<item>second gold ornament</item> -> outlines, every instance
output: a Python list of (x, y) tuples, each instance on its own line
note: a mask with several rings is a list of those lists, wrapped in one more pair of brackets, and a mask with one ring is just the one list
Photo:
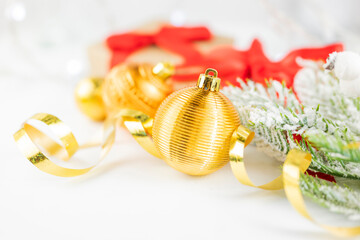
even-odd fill
[(99, 78), (88, 78), (80, 81), (75, 91), (75, 95), (76, 101), (81, 111), (90, 118), (94, 120), (100, 121), (122, 109), (128, 108), (141, 111), (152, 117), (154, 117), (156, 111), (161, 103), (173, 90), (172, 83), (168, 80), (174, 73), (174, 66), (169, 63), (160, 63), (154, 66), (150, 64), (121, 64), (114, 67), (108, 74), (105, 79)]

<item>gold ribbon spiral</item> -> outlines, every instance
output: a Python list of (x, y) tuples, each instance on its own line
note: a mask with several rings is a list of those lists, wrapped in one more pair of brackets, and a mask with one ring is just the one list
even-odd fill
[[(67, 162), (79, 149), (79, 145), (69, 127), (56, 117), (50, 114), (42, 113), (36, 114), (23, 123), (22, 128), (14, 134), (15, 140), (26, 158), (40, 170), (53, 175), (64, 177), (69, 177), (78, 176), (88, 172), (98, 164), (106, 155), (114, 143), (115, 137), (116, 126), (122, 123), (128, 130), (139, 144), (146, 150), (153, 155), (160, 158), (158, 153), (151, 138), (153, 119), (141, 112), (133, 110), (125, 109), (106, 119), (104, 126), (104, 138), (102, 144), (102, 151), (98, 162), (90, 167), (79, 169), (66, 168), (58, 165), (50, 160), (47, 155), (56, 157)], [(234, 132), (231, 139), (230, 152), (230, 163), (234, 174), (239, 181), (244, 184), (250, 186), (268, 190), (276, 190), (284, 188), (287, 198), (295, 209), (303, 216), (311, 221), (315, 222), (311, 217), (306, 209), (303, 197), (300, 188), (300, 179), (301, 173), (304, 173), (311, 163), (311, 154), (293, 148), (288, 154), (283, 167), (283, 172), (280, 176), (268, 183), (263, 185), (257, 186), (252, 182), (248, 176), (244, 162), (244, 149), (253, 139), (254, 133), (240, 125)], [(334, 234), (344, 236), (354, 236), (360, 234), (360, 227), (334, 227), (321, 224), (317, 224)], [(29, 120), (39, 121), (45, 124), (57, 139), (55, 140), (30, 124)]]
[(230, 148), (230, 164), (234, 174), (237, 179), (242, 183), (246, 185), (263, 189), (270, 190), (275, 190), (282, 189), (283, 187), (282, 177), (280, 176), (268, 183), (263, 185), (257, 186), (252, 182), (248, 176), (245, 165), (243, 160), (244, 158), (244, 150), (247, 145), (251, 142), (254, 137), (254, 133), (248, 129), (240, 125), (234, 132), (232, 136)]
[(314, 219), (308, 213), (300, 187), (300, 179), (301, 173), (304, 173), (310, 165), (311, 161), (311, 154), (305, 152), (297, 149), (290, 150), (284, 163), (283, 167), (283, 171), (281, 175), (267, 184), (257, 186), (252, 182), (248, 176), (244, 162), (244, 148), (250, 143), (254, 136), (254, 133), (242, 126), (239, 126), (237, 130), (234, 131), (231, 142), (230, 151), (230, 162), (232, 170), (237, 179), (242, 183), (249, 186), (269, 190), (276, 190), (284, 188), (284, 190), (289, 201), (296, 210), (296, 211), (309, 220), (315, 223), (334, 234), (340, 236), (355, 236), (360, 234), (360, 227), (337, 227), (316, 223)]
[[(68, 161), (79, 149), (79, 145), (69, 127), (59, 119), (51, 114), (43, 113), (36, 114), (23, 123), (22, 128), (14, 134), (14, 138), (20, 149), (27, 159), (39, 169), (45, 172), (56, 176), (67, 177), (72, 177), (81, 175), (93, 169), (106, 155), (114, 143), (115, 137), (116, 126), (122, 122), (138, 143), (150, 153), (157, 157), (159, 156), (150, 137), (152, 126), (152, 118), (139, 111), (124, 109), (109, 119), (104, 124), (104, 138), (101, 146), (102, 148), (100, 157), (96, 164), (86, 168), (76, 169), (63, 167), (51, 161), (47, 155), (59, 158), (64, 161)], [(36, 128), (30, 124), (30, 120), (40, 121), (45, 124), (57, 139), (55, 140)]]

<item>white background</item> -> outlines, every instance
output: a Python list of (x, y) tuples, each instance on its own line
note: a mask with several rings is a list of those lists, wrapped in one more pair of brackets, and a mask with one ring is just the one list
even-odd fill
[[(87, 120), (76, 108), (73, 97), (74, 85), (87, 73), (86, 48), (91, 43), (102, 40), (109, 32), (129, 30), (148, 20), (163, 19), (179, 24), (207, 24), (214, 32), (234, 37), (239, 48), (246, 48), (254, 37), (260, 37), (264, 43), (266, 53), (273, 59), (278, 59), (293, 47), (323, 44), (341, 40), (346, 42), (348, 49), (358, 50), (359, 2), (353, 1), (310, 1), (192, 1), (34, 1), (1, 1), (0, 44), (0, 152), (1, 156), (0, 175), (0, 239), (213, 239), (336, 239), (295, 212), (287, 201), (283, 191), (270, 192), (243, 186), (235, 179), (228, 165), (211, 175), (202, 177), (191, 177), (175, 171), (162, 161), (151, 156), (141, 149), (125, 130), (119, 130), (116, 145), (108, 157), (89, 174), (71, 179), (55, 177), (41, 172), (25, 159), (16, 147), (12, 135), (25, 119), (38, 112), (48, 112), (60, 117), (73, 129), (77, 138), (82, 142), (97, 134), (101, 125)], [(252, 177), (260, 183), (268, 180), (279, 172), (278, 163), (256, 153), (250, 146), (247, 152)], [(96, 161), (97, 153), (95, 149), (80, 156), (88, 162)], [(321, 221), (331, 216), (314, 207)]]

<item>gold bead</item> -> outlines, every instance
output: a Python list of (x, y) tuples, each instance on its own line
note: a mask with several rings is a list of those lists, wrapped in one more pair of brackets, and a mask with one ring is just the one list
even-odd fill
[[(174, 92), (163, 101), (156, 114), (153, 129), (153, 137), (155, 145), (165, 161), (174, 168), (182, 172), (192, 175), (203, 175), (208, 174), (217, 170), (226, 164), (229, 160), (229, 156), (230, 140), (233, 132), (240, 124), (240, 120), (237, 112), (232, 104), (219, 90), (220, 80), (215, 69), (208, 69), (205, 73), (200, 75), (197, 85), (194, 87), (190, 87)], [(214, 75), (210, 75), (211, 71)]]
[(116, 112), (120, 109), (128, 108), (140, 111), (154, 118), (157, 109), (161, 103), (172, 91), (172, 84), (167, 80), (174, 72), (174, 66), (168, 63), (160, 63), (154, 67), (149, 64), (121, 64), (116, 66), (110, 71), (105, 80), (103, 88), (103, 98), (108, 114)]
[(102, 90), (103, 78), (86, 78), (79, 82), (76, 88), (75, 93), (75, 98), (78, 105), (81, 111), (90, 118), (94, 120), (99, 121), (104, 120), (106, 116), (106, 113), (102, 97)]

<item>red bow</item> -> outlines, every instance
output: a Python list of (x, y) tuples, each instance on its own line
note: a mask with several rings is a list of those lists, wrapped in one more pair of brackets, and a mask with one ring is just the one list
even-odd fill
[(194, 27), (192, 28), (165, 26), (158, 32), (154, 34), (146, 34), (128, 33), (110, 36), (106, 41), (108, 46), (112, 52), (111, 67), (126, 60), (126, 58), (134, 52), (149, 45), (154, 44), (163, 49), (176, 53), (184, 58), (183, 64), (176, 66), (177, 72), (173, 79), (178, 80), (196, 80), (199, 73), (210, 67), (217, 69), (221, 78), (237, 86), (236, 78), (251, 79), (260, 83), (264, 83), (264, 79), (273, 79), (285, 82), (288, 87), (292, 86), (295, 75), (301, 68), (296, 61), (297, 57), (313, 60), (325, 60), (329, 53), (336, 51), (343, 51), (343, 44), (334, 44), (318, 48), (303, 48), (292, 51), (281, 60), (277, 62), (270, 61), (265, 55), (260, 41), (255, 39), (249, 49), (244, 51), (234, 49), (233, 47), (225, 47), (219, 48), (204, 54), (197, 50), (193, 41), (206, 40), (211, 39), (211, 34), (207, 28), (203, 27)]
[(194, 28), (165, 26), (158, 32), (154, 34), (146, 34), (128, 33), (109, 36), (106, 40), (107, 45), (112, 52), (112, 57), (110, 67), (112, 67), (126, 60), (126, 58), (134, 52), (140, 49), (148, 46), (154, 44), (164, 49), (178, 54), (184, 58), (184, 62), (189, 63), (193, 63), (197, 62), (202, 58), (202, 54), (194, 47), (193, 41), (210, 40), (212, 36), (209, 30), (204, 27), (192, 27)]
[[(301, 68), (295, 60), (299, 57), (304, 59), (319, 60), (325, 60), (329, 54), (335, 51), (343, 51), (343, 44), (334, 44), (318, 48), (305, 48), (294, 50), (289, 53), (281, 60), (277, 62), (273, 62), (268, 59), (264, 53), (261, 43), (257, 38), (252, 43), (249, 49), (244, 51), (238, 50), (232, 47), (226, 47), (218, 48), (204, 55), (195, 65), (199, 67), (200, 71), (193, 73), (173, 76), (176, 80), (196, 79), (199, 72), (203, 72), (205, 68), (210, 67), (217, 69), (219, 73), (219, 77), (237, 86), (236, 78), (247, 79), (251, 79), (257, 82), (264, 84), (264, 79), (273, 79), (285, 82), (288, 87), (292, 86), (295, 75)], [(177, 69), (188, 68), (189, 64), (185, 63), (177, 67)]]
[[(252, 44), (250, 48), (247, 52), (240, 52), (240, 54), (245, 54), (248, 60), (249, 71), (247, 71), (247, 75), (241, 77), (244, 79), (249, 78), (257, 82), (263, 83), (264, 79), (268, 79), (270, 78), (281, 81), (284, 81), (289, 88), (293, 85), (293, 81), (296, 74), (302, 67), (298, 65), (296, 59), (299, 58), (310, 60), (326, 60), (329, 54), (335, 51), (343, 51), (343, 45), (339, 43), (317, 48), (303, 48), (294, 50), (289, 53), (281, 60), (277, 62), (273, 62), (268, 59), (265, 55), (261, 44), (259, 40), (255, 39)], [(242, 61), (244, 57), (242, 56), (240, 61)]]

